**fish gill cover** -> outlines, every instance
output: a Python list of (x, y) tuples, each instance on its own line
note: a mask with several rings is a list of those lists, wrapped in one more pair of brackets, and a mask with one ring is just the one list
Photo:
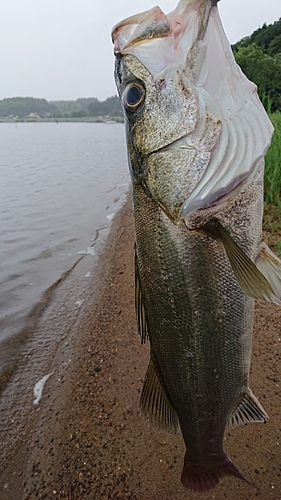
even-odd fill
[(126, 19), (115, 26), (112, 32), (115, 53), (123, 55), (130, 54), (138, 58), (150, 72), (155, 81), (170, 77), (177, 71), (183, 75), (186, 85), (196, 93), (199, 105), (207, 100), (209, 105), (208, 111), (221, 126), (219, 137), (215, 144), (211, 141), (206, 141), (198, 145), (198, 136), (204, 134), (203, 113), (198, 119), (195, 132), (191, 134), (187, 129), (186, 140), (186, 147), (196, 147), (210, 153), (210, 157), (200, 178), (182, 206), (181, 218), (186, 218), (195, 211), (214, 205), (221, 205), (234, 196), (251, 178), (259, 162), (264, 156), (270, 144), (273, 128), (258, 97), (256, 86), (248, 80), (236, 63), (222, 26), (215, 0), (181, 0), (174, 11), (166, 15), (157, 7)]

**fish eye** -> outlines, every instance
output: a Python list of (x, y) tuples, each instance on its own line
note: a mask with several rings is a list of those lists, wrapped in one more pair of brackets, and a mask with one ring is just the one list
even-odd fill
[(143, 101), (145, 96), (145, 91), (144, 87), (140, 84), (136, 83), (132, 83), (127, 85), (123, 93), (122, 100), (126, 111), (132, 112), (136, 111)]

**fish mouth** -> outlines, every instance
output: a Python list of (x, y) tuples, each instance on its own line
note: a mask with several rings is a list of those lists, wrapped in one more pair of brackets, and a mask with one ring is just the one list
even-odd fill
[[(134, 54), (148, 69), (155, 76), (171, 65), (175, 66), (175, 60), (177, 60), (178, 65), (182, 65), (186, 59), (186, 55), (193, 46), (195, 42), (203, 39), (206, 31), (211, 10), (216, 4), (218, 0), (180, 0), (176, 9), (168, 14), (165, 14), (159, 7), (155, 7), (149, 10), (133, 16), (122, 21), (115, 25), (112, 30), (112, 40), (114, 44), (114, 50), (115, 54)], [(147, 51), (152, 51), (147, 58)], [(194, 21), (190, 22), (192, 16)]]
[(194, 146), (189, 144), (187, 140), (187, 135), (183, 135), (183, 136), (168, 144), (158, 149), (154, 150), (147, 155), (149, 157), (154, 154), (156, 154), (164, 152), (171, 149), (177, 149), (197, 150)]

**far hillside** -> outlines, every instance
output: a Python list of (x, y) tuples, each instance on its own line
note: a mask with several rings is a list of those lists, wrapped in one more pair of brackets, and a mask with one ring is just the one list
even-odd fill
[(16, 97), (0, 100), (0, 118), (35, 119), (42, 118), (69, 119), (73, 119), (90, 117), (97, 118), (101, 117), (116, 118), (121, 118), (122, 114), (119, 98), (116, 95), (108, 98), (104, 101), (100, 101), (96, 98), (80, 98), (75, 101), (57, 101), (49, 102), (45, 99), (38, 99), (30, 97)]

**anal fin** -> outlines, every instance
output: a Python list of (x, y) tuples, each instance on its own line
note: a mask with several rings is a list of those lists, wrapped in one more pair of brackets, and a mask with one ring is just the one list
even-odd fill
[(152, 360), (152, 358), (150, 358), (146, 373), (143, 387), (140, 400), (140, 407), (144, 416), (149, 417), (150, 421), (155, 427), (174, 433), (179, 432), (179, 424), (178, 417), (167, 396), (164, 389), (156, 369)]
[(139, 274), (138, 262), (137, 253), (135, 247), (135, 306), (137, 319), (138, 331), (141, 339), (141, 343), (144, 344), (149, 337), (148, 335), (148, 331), (144, 303), (141, 290), (141, 284)]
[(248, 389), (237, 409), (230, 415), (226, 428), (228, 430), (233, 429), (241, 425), (252, 422), (266, 422), (269, 418), (267, 414), (258, 400), (254, 395), (250, 389)]

